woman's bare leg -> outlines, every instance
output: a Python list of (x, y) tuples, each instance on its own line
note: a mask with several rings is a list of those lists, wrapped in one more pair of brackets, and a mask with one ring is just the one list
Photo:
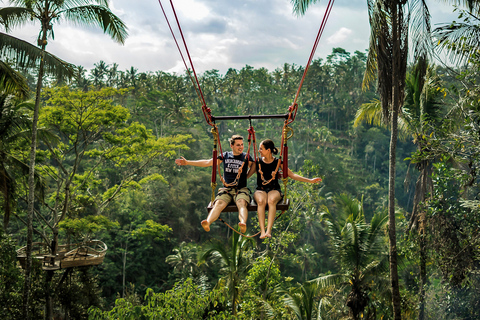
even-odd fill
[(281, 196), (279, 191), (275, 190), (273, 190), (267, 193), (267, 201), (269, 209), (268, 213), (268, 217), (267, 228), (265, 236), (271, 238), (272, 229), (276, 214), (276, 204), (281, 200)]
[(266, 234), (265, 231), (265, 209), (267, 201), (267, 193), (263, 191), (257, 190), (254, 194), (254, 198), (257, 204), (257, 211), (261, 234), (260, 235), (260, 239), (264, 239)]

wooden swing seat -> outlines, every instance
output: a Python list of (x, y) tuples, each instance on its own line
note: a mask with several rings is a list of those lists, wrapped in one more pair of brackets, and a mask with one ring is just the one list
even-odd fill
[[(284, 211), (288, 210), (290, 202), (289, 198), (288, 200), (287, 198), (286, 203), (284, 199), (276, 205), (277, 210)], [(235, 203), (231, 202), (227, 207), (226, 206), (222, 212), (238, 212), (238, 209)], [(252, 198), (251, 204), (250, 202), (247, 206), (247, 210), (250, 212), (257, 212), (258, 207), (255, 201)], [(211, 201), (207, 207), (207, 211), (210, 212), (213, 207), (213, 205)], [(266, 212), (268, 212), (268, 203), (266, 207)]]

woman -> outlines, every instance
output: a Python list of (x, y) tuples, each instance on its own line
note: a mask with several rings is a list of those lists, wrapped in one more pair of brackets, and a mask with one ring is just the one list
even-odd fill
[[(260, 143), (259, 150), (260, 156), (257, 160), (257, 187), (254, 194), (254, 198), (257, 204), (257, 210), (261, 233), (259, 238), (263, 239), (267, 237), (271, 238), (273, 224), (276, 213), (276, 205), (283, 197), (278, 180), (280, 173), (280, 159), (273, 157), (279, 152), (272, 140), (266, 139)], [(322, 181), (322, 178), (315, 178), (311, 179), (303, 177), (293, 173), (289, 168), (288, 171), (288, 177), (298, 181), (317, 183)], [(268, 219), (267, 228), (265, 232), (265, 208), (267, 203), (268, 205)]]

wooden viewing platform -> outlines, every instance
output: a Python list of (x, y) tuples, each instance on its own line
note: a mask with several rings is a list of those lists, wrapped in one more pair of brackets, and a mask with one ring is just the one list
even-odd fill
[[(42, 270), (55, 270), (83, 266), (99, 265), (103, 262), (107, 249), (108, 249), (106, 244), (99, 240), (92, 240), (82, 243), (70, 244), (58, 246), (56, 255), (52, 255), (48, 246), (42, 242), (35, 242), (32, 246), (32, 258), (42, 262)], [(17, 259), (19, 260), (21, 268), (25, 268), (26, 260), (26, 246), (17, 250)]]

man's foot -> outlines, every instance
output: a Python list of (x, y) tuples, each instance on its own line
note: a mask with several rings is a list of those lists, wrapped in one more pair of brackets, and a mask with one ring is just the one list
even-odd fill
[(208, 221), (207, 220), (203, 220), (201, 223), (202, 226), (205, 231), (208, 232), (210, 231), (210, 227), (209, 227), (210, 225)]
[(245, 233), (247, 228), (246, 224), (242, 222), (239, 222), (238, 225), (240, 229), (241, 234), (242, 233)]

